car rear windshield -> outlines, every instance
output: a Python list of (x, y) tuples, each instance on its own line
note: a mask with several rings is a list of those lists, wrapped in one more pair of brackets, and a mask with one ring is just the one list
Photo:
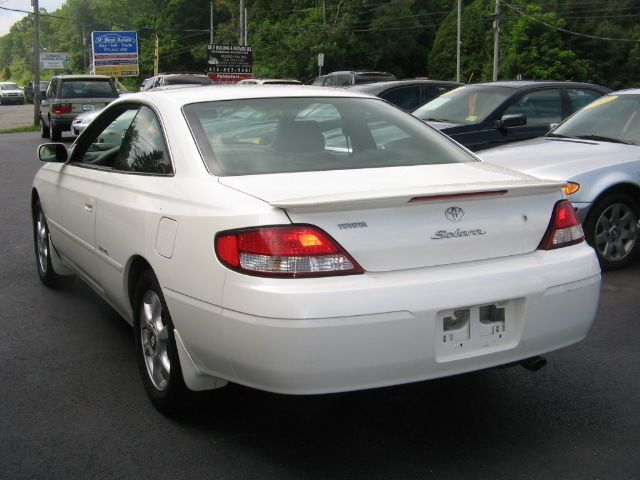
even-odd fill
[(166, 85), (192, 84), (196, 84), (209, 85), (213, 82), (207, 77), (193, 76), (174, 76), (170, 77), (166, 77), (164, 83)]
[(115, 98), (119, 95), (109, 80), (95, 79), (97, 80), (64, 80), (61, 85), (60, 98), (66, 99), (79, 98)]
[(184, 114), (210, 171), (219, 176), (351, 169), (468, 162), (477, 160), (444, 136), (412, 116), (380, 100), (363, 98), (268, 98), (233, 100), (190, 104), (183, 107)]
[(13, 83), (3, 83), (5, 84), (0, 84), (0, 89), (3, 90), (18, 90), (19, 88), (17, 84)]
[(414, 115), (423, 120), (449, 122), (459, 124), (474, 124), (482, 121), (509, 97), (515, 92), (513, 88), (481, 85), (475, 86), (463, 86), (445, 93), (413, 111)]
[(619, 142), (640, 145), (640, 95), (628, 94), (617, 95), (611, 94), (600, 98), (589, 104), (552, 131), (551, 136), (562, 136), (578, 138), (608, 139)]

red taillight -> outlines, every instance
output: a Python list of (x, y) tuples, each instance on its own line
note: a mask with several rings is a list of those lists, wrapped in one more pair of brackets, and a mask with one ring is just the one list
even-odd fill
[(324, 276), (363, 273), (362, 269), (349, 254), (328, 235), (317, 227), (306, 225), (292, 225), (254, 228), (223, 232), (215, 237), (215, 249), (220, 261), (229, 268), (245, 273), (257, 275), (295, 277), (304, 276)]
[(71, 113), (72, 109), (72, 105), (69, 103), (64, 103), (60, 104), (53, 104), (52, 106), (53, 112), (54, 114), (58, 114)]
[(567, 246), (579, 243), (584, 240), (584, 234), (579, 220), (571, 203), (567, 200), (562, 200), (556, 203), (548, 228), (538, 248), (548, 250)]

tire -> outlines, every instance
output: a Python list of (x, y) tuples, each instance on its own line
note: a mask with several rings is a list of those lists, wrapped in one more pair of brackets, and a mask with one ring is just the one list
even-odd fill
[(167, 414), (179, 411), (184, 407), (190, 392), (184, 383), (175, 340), (173, 323), (160, 287), (156, 278), (152, 271), (146, 269), (139, 278), (136, 288), (134, 299), (134, 335), (136, 347), (136, 356), (139, 369), (145, 389), (153, 405), (161, 412)]
[(50, 129), (51, 139), (53, 142), (58, 142), (61, 140), (62, 132), (61, 130), (51, 123), (50, 125)]
[(73, 276), (69, 275), (61, 275), (55, 272), (51, 259), (51, 247), (50, 236), (47, 221), (38, 199), (34, 207), (33, 229), (34, 237), (34, 246), (37, 272), (42, 283), (48, 287), (55, 288), (66, 286), (73, 281)]
[(640, 251), (640, 242), (638, 238), (638, 221), (640, 217), (640, 205), (633, 197), (625, 193), (614, 193), (605, 196), (596, 202), (592, 208), (584, 225), (586, 240), (596, 251), (600, 265), (603, 271), (616, 270), (627, 266), (636, 260)]
[(50, 129), (47, 125), (46, 127), (44, 121), (41, 117), (40, 122), (40, 133), (42, 138), (50, 138), (51, 134), (50, 133)]

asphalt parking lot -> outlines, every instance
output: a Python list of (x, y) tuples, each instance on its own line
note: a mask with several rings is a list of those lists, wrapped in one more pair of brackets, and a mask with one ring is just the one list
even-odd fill
[(23, 105), (0, 105), (0, 131), (33, 125), (34, 115), (34, 105), (27, 103)]
[(170, 419), (156, 412), (147, 399), (135, 364), (132, 329), (81, 281), (57, 292), (40, 285), (35, 269), (29, 213), (30, 182), (40, 165), (34, 155), (40, 140), (39, 133), (0, 134), (1, 245), (5, 248), (0, 260), (0, 479), (123, 479), (128, 478), (255, 479), (636, 479), (640, 478), (640, 321), (640, 265), (604, 275), (600, 309), (589, 337), (581, 343), (547, 355), (548, 366), (534, 374), (519, 367), (484, 371), (412, 385), (336, 395), (294, 397), (270, 394), (235, 386), (200, 398), (189, 411)]

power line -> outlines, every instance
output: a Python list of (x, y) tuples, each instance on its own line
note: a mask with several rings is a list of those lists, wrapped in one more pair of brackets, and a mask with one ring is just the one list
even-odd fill
[(549, 28), (566, 33), (573, 35), (594, 39), (601, 40), (610, 41), (633, 42), (640, 43), (640, 40), (636, 39), (616, 38), (604, 37), (586, 34), (565, 29), (560, 27), (554, 26), (541, 20), (529, 15), (517, 8), (513, 6), (506, 2), (502, 3), (512, 10), (520, 15), (540, 24), (544, 25)]

